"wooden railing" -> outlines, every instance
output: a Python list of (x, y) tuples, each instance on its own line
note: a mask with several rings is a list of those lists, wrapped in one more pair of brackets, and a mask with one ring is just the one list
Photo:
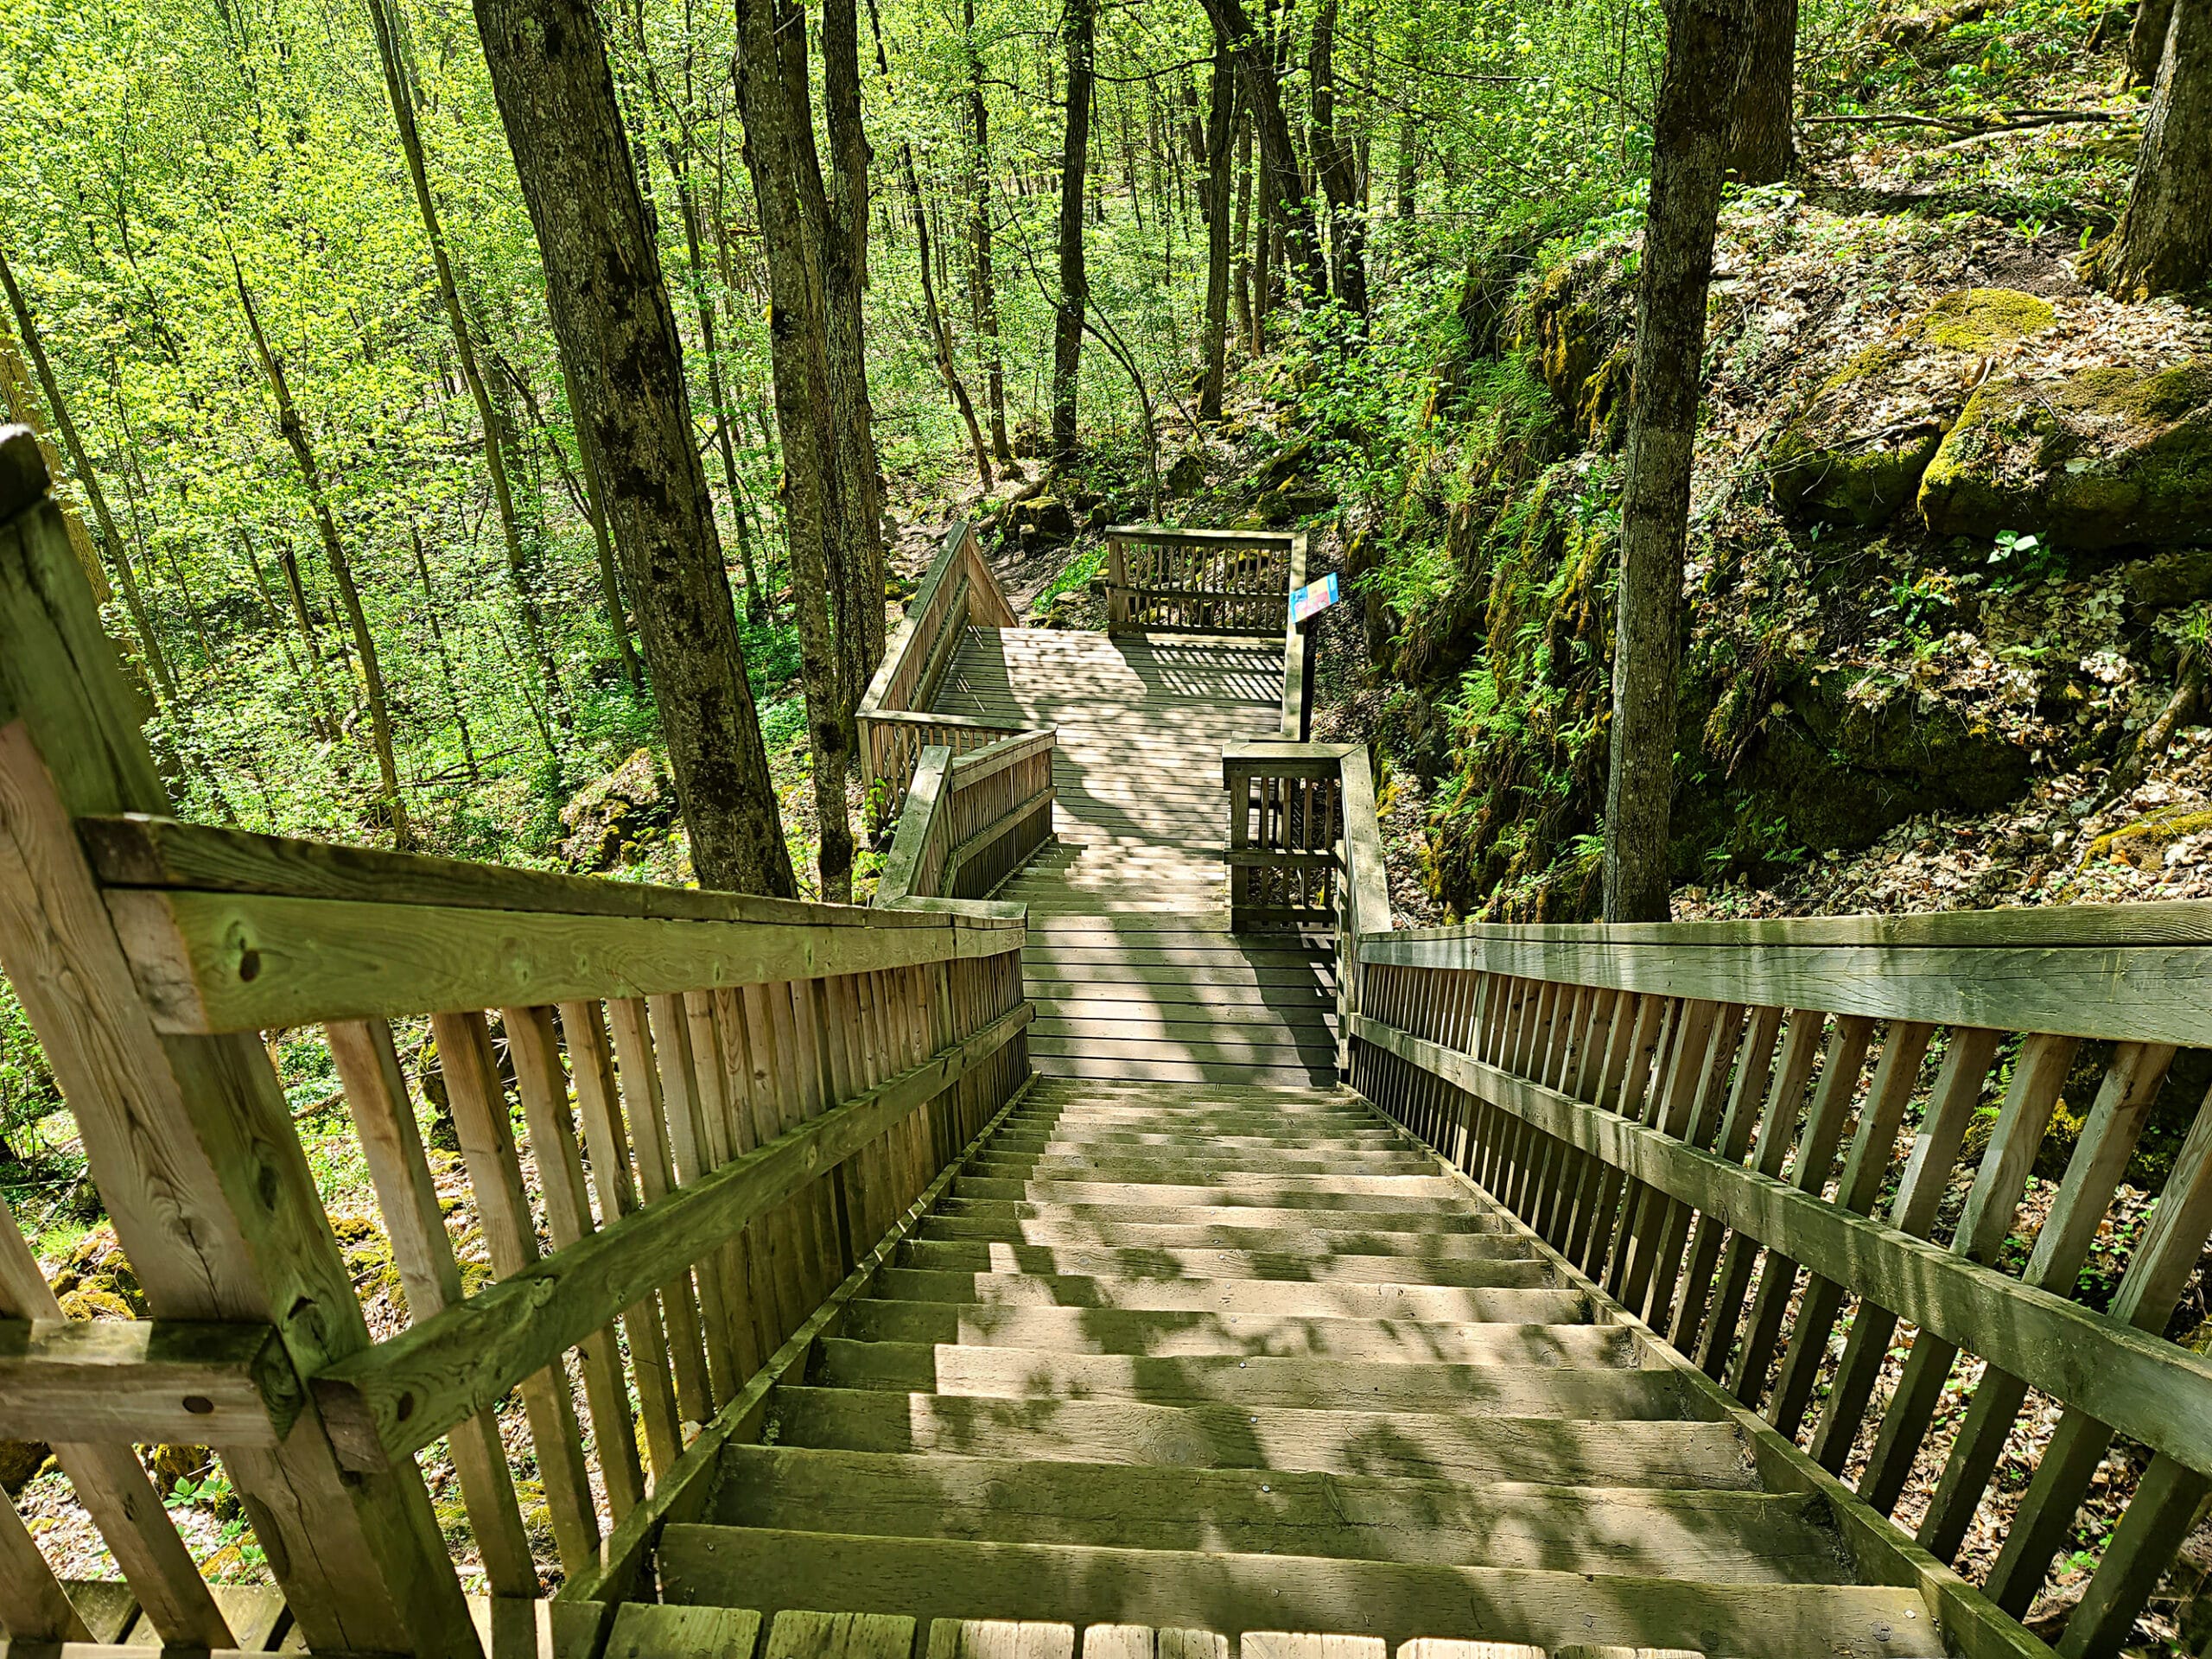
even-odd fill
[[(1546, 1241), (1701, 1369), (1753, 1433), (1770, 1480), (1827, 1497), (1864, 1571), (1922, 1586), (1956, 1650), (1972, 1656), (2048, 1651), (2013, 1622), (2037, 1597), (2116, 1435), (2154, 1454), (2058, 1645), (2068, 1656), (2116, 1653), (2212, 1485), (2212, 1362), (2163, 1337), (2212, 1233), (2212, 1103), (2178, 1102), (2195, 1118), (2104, 1312), (2078, 1300), (2077, 1274), (2117, 1216), (2114, 1195), (2178, 1050), (2212, 1041), (2212, 906), (2156, 904), (1928, 916), (1635, 926), (1474, 926), (1358, 934), (1352, 956), (1351, 1076), (1359, 1090), (1506, 1204)], [(2031, 1389), (2063, 1408), (1981, 1590), (1950, 1570)], [(1985, 1363), (1915, 1539), (1889, 1524), (1954, 1372)], [(2024, 1194), (2074, 1066), (2094, 1057), (2055, 1198), (2031, 1243), (2014, 1238)], [(1885, 1358), (1903, 1327), (1915, 1332), (1897, 1385), (1878, 1402)], [(1954, 1180), (1967, 1183), (1963, 1209), (1948, 1230), (1939, 1226)]]
[(964, 520), (952, 527), (904, 617), (887, 642), (885, 657), (862, 699), (857, 715), (864, 787), (882, 789), (880, 809), (887, 819), (897, 817), (924, 747), (939, 744), (958, 753), (984, 747), (1023, 729), (978, 720), (929, 712), (928, 706), (969, 627), (1015, 627), (1019, 621), (979, 547), (971, 524)]
[(1283, 630), (1285, 594), (1303, 579), (1306, 539), (1303, 533), (1187, 529), (1151, 524), (1119, 524), (1107, 529), (1107, 631), (1110, 633), (1137, 632), (1274, 636)]
[[(499, 1629), (544, 1635), (556, 1652), (594, 1651), (610, 1604), (634, 1592), (658, 1527), (701, 1505), (718, 1447), (759, 1432), (764, 1402), (1027, 1074), (1019, 912), (940, 899), (931, 909), (863, 910), (629, 886), (175, 823), (121, 675), (28, 432), (0, 434), (0, 958), (75, 1116), (91, 1173), (154, 1317), (87, 1324), (66, 1321), (11, 1217), (0, 1223), (0, 1436), (48, 1438), (129, 1582), (125, 1592), (63, 1586), (12, 1508), (0, 1502), (0, 1614), (13, 1641), (117, 1639), (141, 1608), (143, 1641), (209, 1648), (270, 1644), (281, 1618), (309, 1649), (473, 1656), (481, 1647), (419, 1464), (442, 1441)], [(409, 1323), (374, 1339), (263, 1033), (314, 1033), (350, 1112)], [(131, 1448), (162, 1440), (215, 1448), (283, 1596), (275, 1607), (204, 1585)], [(435, 1045), (492, 1281), (466, 1295), (393, 1027), (423, 1020)], [(518, 1497), (518, 1456), (533, 1465), (552, 1549), (536, 1548)], [(548, 1610), (540, 1586), (556, 1567), (568, 1581)], [(518, 1391), (527, 1439), (499, 1408)]]
[(937, 899), (982, 899), (1052, 836), (1053, 795), (1052, 766), (1057, 734), (1048, 730), (1013, 737), (960, 756), (943, 745), (925, 747), (913, 778), (874, 901), (880, 906), (915, 906)]

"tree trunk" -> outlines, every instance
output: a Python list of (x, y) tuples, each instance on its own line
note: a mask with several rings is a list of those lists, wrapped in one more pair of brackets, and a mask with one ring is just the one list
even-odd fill
[(148, 671), (165, 702), (175, 702), (177, 686), (146, 607), (125, 544), (113, 520), (98, 475), (94, 471), (44, 348), (42, 336), (3, 252), (0, 254), (0, 278), (52, 416), (99, 528), (102, 546), (113, 566)]
[(1325, 273), (1320, 267), (1312, 212), (1304, 190), (1303, 173), (1281, 94), (1280, 73), (1270, 41), (1252, 23), (1241, 0), (1204, 0), (1216, 29), (1228, 36), (1236, 52), (1264, 164), (1262, 180), (1270, 187), (1264, 199), (1268, 218), (1281, 229), (1282, 252), (1289, 274), (1306, 298), (1318, 300), (1326, 295)]
[[(830, 234), (820, 238), (828, 369), (844, 496), (849, 506), (836, 546), (843, 567), (832, 596), (837, 603), (840, 713), (849, 729), (886, 646), (887, 571), (880, 462), (873, 430), (866, 363), (863, 293), (868, 282), (868, 186), (870, 154), (862, 118), (855, 0), (823, 0), (822, 54), (823, 92), (831, 166), (828, 206)], [(811, 123), (803, 134), (807, 150), (814, 147)], [(804, 87), (791, 95), (793, 108), (799, 107)], [(803, 79), (807, 71), (802, 57), (795, 72)]]
[(819, 867), (823, 897), (840, 902), (850, 898), (854, 848), (845, 791), (852, 758), (839, 676), (838, 637), (832, 626), (831, 591), (842, 521), (855, 510), (840, 458), (826, 335), (822, 268), (814, 251), (828, 228), (804, 83), (807, 67), (803, 15), (787, 0), (739, 0), (736, 86), (743, 122), (743, 154), (756, 198), (769, 281), (772, 368), (785, 478), (785, 521), (820, 836)]
[[(48, 423), (31, 388), (22, 352), (16, 343), (15, 327), (0, 315), (0, 403), (9, 421), (31, 429), (50, 479), (62, 480), (67, 474), (48, 430)], [(65, 499), (58, 499), (70, 546), (84, 571), (96, 604), (105, 605), (113, 594), (107, 574), (79, 512)]]
[(372, 743), (396, 849), (413, 849), (411, 825), (399, 785), (393, 728), (379, 658), (306, 429), (293, 397), (281, 362), (270, 349), (240, 266), (232, 255), (234, 279), (251, 338), (277, 410), (279, 430), (293, 454), (353, 638), (370, 716)]
[[(581, 427), (575, 429), (582, 483), (569, 467), (567, 459), (528, 382), (506, 364), (505, 374), (529, 412), (572, 500), (592, 530), (604, 613), (618, 649), (625, 676), (634, 694), (644, 695), (646, 683), (632, 641), (620, 592), (613, 549), (607, 529), (596, 467)], [(574, 410), (573, 391), (565, 392)]]
[(410, 524), (410, 538), (416, 569), (426, 603), (426, 615), (444, 687), (461, 741), (470, 783), (480, 781), (480, 771), (463, 702), (459, 695), (454, 670), (439, 617), (440, 602), (433, 587), (419, 527)]
[(1369, 312), (1364, 250), (1365, 225), (1354, 156), (1336, 134), (1333, 51), (1338, 0), (1320, 0), (1316, 14), (1309, 56), (1311, 149), (1320, 187), (1328, 207), (1333, 291), (1339, 304), (1363, 324)]
[(2195, 289), (2212, 279), (2212, 0), (2172, 0), (2167, 36), (2126, 213), (2120, 226), (2095, 253), (2096, 279), (2107, 291), (2126, 298)]
[(901, 167), (912, 205), (912, 218), (917, 236), (925, 319), (941, 376), (965, 423), (982, 490), (988, 494), (995, 486), (992, 462), (969, 393), (958, 373), (953, 355), (950, 334), (941, 309), (931, 265), (931, 234), (909, 145), (901, 143)]
[(992, 259), (990, 191), (992, 162), (982, 55), (975, 42), (975, 0), (963, 0), (963, 17), (968, 68), (967, 98), (971, 146), (970, 156), (969, 237), (972, 263), (972, 311), (984, 365), (993, 455), (1003, 466), (1014, 461), (1005, 416), (1004, 378)]
[(1232, 230), (1236, 257), (1234, 296), (1237, 309), (1238, 338), (1244, 349), (1255, 355), (1258, 350), (1257, 318), (1253, 293), (1252, 242), (1253, 148), (1249, 103), (1239, 92), (1236, 125), (1236, 162), (1237, 190), (1235, 222)]
[(1794, 164), (1794, 83), (1799, 0), (1751, 0), (1750, 57), (1744, 83), (1736, 105), (1727, 168), (1741, 184), (1754, 185), (1778, 182), (1788, 176)]
[(678, 334), (626, 144), (602, 37), (587, 0), (476, 0), (475, 13), (495, 92), (545, 267), (549, 306), (579, 426), (598, 464), (610, 526), (635, 605), (696, 871), (707, 886), (789, 897), (795, 890), (705, 478), (693, 441)]
[(2140, 0), (2129, 36), (2122, 89), (2155, 86), (2164, 60), (2174, 0)]
[(1662, 921), (1669, 917), (1669, 838), (1684, 552), (1708, 288), (1732, 110), (1747, 58), (1751, 0), (1671, 0), (1668, 51), (1654, 124), (1654, 158), (1638, 300), (1622, 527), (1604, 872), (1605, 915), (1609, 921)]
[(1084, 315), (1089, 300), (1084, 255), (1084, 188), (1094, 86), (1092, 64), (1095, 22), (1093, 0), (1064, 0), (1061, 31), (1066, 56), (1067, 76), (1058, 248), (1059, 286), (1053, 334), (1054, 349), (1052, 394), (1051, 452), (1055, 462), (1068, 464), (1077, 453), (1077, 401)]
[(1230, 265), (1231, 139), (1237, 105), (1235, 58), (1226, 38), (1217, 29), (1205, 137), (1205, 177), (1202, 194), (1208, 238), (1207, 282), (1203, 329), (1204, 367), (1198, 411), (1200, 420), (1217, 421), (1221, 418), (1225, 372)]
[(436, 282), (463, 378), (477, 411), (486, 470), (502, 533), (509, 582), (517, 600), (531, 653), (545, 686), (548, 706), (563, 720), (565, 702), (554, 657), (545, 642), (543, 613), (535, 590), (536, 571), (525, 547), (508, 473), (500, 421), (480, 363), (459, 296), (452, 264), (427, 174), (424, 153), (414, 114), (411, 67), (401, 47), (389, 0), (366, 0), (388, 95), (414, 196), (431, 254)]

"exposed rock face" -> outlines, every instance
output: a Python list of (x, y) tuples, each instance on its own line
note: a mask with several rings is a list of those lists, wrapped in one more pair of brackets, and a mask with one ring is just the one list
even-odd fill
[(1197, 494), (1205, 485), (1205, 461), (1202, 455), (1194, 452), (1186, 452), (1176, 458), (1168, 469), (1165, 480), (1167, 493), (1171, 497), (1185, 498)]
[(2089, 549), (2212, 542), (2212, 360), (2200, 359), (2147, 375), (2120, 365), (2087, 369), (2057, 384), (2037, 384), (2011, 377), (1992, 378), (1978, 389), (1928, 467), (1918, 497), (1927, 524), (1936, 533), (1987, 537), (2004, 529), (2034, 530), (2068, 545)]
[(1976, 378), (1989, 358), (2049, 328), (2056, 316), (2044, 300), (2005, 289), (1974, 289), (1947, 296), (1895, 339), (1868, 347), (1824, 384), (1809, 409), (1784, 431), (1772, 452), (1770, 483), (1778, 506), (1793, 516), (1847, 520), (1862, 527), (1881, 523), (1913, 501), (1924, 473), (1972, 395)]
[(572, 869), (595, 874), (638, 861), (641, 841), (668, 830), (677, 821), (677, 805), (671, 785), (650, 750), (641, 748), (617, 769), (579, 791), (562, 811), (564, 836), (561, 854)]
[(1625, 333), (1635, 303), (1615, 261), (1584, 257), (1560, 265), (1531, 296), (1518, 344), (1536, 353), (1538, 370), (1570, 430), (1597, 448), (1613, 449), (1624, 438), (1632, 352)]

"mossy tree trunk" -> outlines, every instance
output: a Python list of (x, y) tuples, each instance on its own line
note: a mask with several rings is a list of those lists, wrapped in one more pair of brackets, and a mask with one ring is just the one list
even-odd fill
[(2172, 0), (2164, 46), (2126, 213), (2119, 227), (2098, 252), (2096, 275), (2107, 291), (2127, 297), (2190, 290), (2212, 279), (2212, 0)]
[(696, 874), (706, 886), (790, 897), (796, 888), (759, 727), (707, 481), (693, 438), (677, 331), (629, 150), (598, 19), (586, 0), (477, 0), (474, 9), (495, 94), (543, 257), (550, 311), (579, 424), (598, 468), (607, 518), (634, 603)]
[(1280, 250), (1290, 276), (1306, 297), (1318, 299), (1326, 292), (1326, 276), (1320, 262), (1312, 212), (1304, 185), (1304, 172), (1285, 107), (1274, 41), (1254, 25), (1241, 0), (1205, 0), (1208, 15), (1236, 50), (1262, 157), (1264, 215), (1280, 236)]
[(1095, 22), (1093, 0), (1065, 0), (1062, 27), (1067, 73), (1058, 248), (1059, 288), (1054, 323), (1050, 447), (1055, 462), (1071, 462), (1077, 450), (1077, 401), (1084, 315), (1089, 297), (1084, 255), (1084, 189), (1093, 100), (1092, 60)]
[(1231, 138), (1237, 104), (1235, 60), (1225, 36), (1217, 32), (1205, 143), (1205, 174), (1201, 192), (1208, 237), (1207, 278), (1203, 329), (1203, 372), (1198, 412), (1201, 420), (1220, 420), (1225, 372), (1230, 272)]
[(1368, 300), (1364, 251), (1365, 227), (1357, 162), (1353, 150), (1339, 140), (1335, 120), (1336, 79), (1333, 62), (1338, 0), (1319, 0), (1313, 25), (1308, 60), (1310, 91), (1310, 147), (1315, 172), (1328, 207), (1332, 289), (1339, 305), (1363, 323), (1368, 313)]
[(1669, 8), (1669, 47), (1654, 125), (1654, 162), (1639, 293), (1622, 524), (1604, 871), (1605, 916), (1610, 921), (1665, 920), (1669, 915), (1669, 835), (1685, 543), (1707, 297), (1731, 115), (1748, 54), (1751, 0), (1673, 0)]

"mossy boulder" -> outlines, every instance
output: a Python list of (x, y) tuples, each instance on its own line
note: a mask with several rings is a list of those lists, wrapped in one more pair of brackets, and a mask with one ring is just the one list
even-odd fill
[(1808, 409), (1783, 432), (1770, 457), (1770, 484), (1778, 506), (1796, 518), (1847, 521), (1864, 527), (1879, 524), (1910, 504), (1945, 435), (1968, 402), (1977, 374), (1987, 358), (2040, 334), (2056, 321), (2051, 306), (2033, 296), (2003, 289), (1974, 289), (1947, 296), (1897, 335), (1859, 352), (1821, 386)]
[(2093, 550), (2136, 545), (2183, 546), (2212, 542), (2212, 359), (2200, 359), (2149, 374), (2120, 365), (2088, 368), (2052, 385), (2008, 376), (1994, 378), (1980, 386), (1929, 464), (1919, 493), (1920, 509), (1931, 531), (1987, 538), (2004, 530), (2034, 531), (2063, 544)]
[(1627, 329), (1634, 302), (1624, 286), (1617, 252), (1599, 251), (1562, 264), (1539, 283), (1531, 293), (1516, 345), (1533, 354), (1538, 375), (1550, 392), (1565, 423), (1581, 440), (1609, 448), (1618, 443), (1624, 428), (1630, 373)]

